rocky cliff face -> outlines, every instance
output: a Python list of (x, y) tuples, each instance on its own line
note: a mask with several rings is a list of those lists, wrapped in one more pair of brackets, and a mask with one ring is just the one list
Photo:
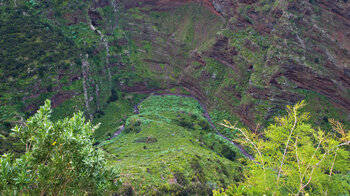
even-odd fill
[[(25, 32), (26, 41), (22, 40), (32, 51), (36, 51), (39, 43), (46, 44), (57, 43), (49, 40), (65, 40), (69, 44), (56, 44), (58, 53), (51, 57), (45, 57), (45, 53), (41, 51), (30, 56), (21, 53), (15, 54), (3, 46), (2, 51), (17, 57), (19, 72), (26, 79), (14, 80), (14, 73), (0, 71), (3, 76), (1, 106), (8, 110), (14, 111), (19, 109), (28, 112), (35, 110), (45, 98), (52, 98), (54, 106), (59, 108), (56, 116), (70, 114), (72, 108), (84, 108), (84, 93), (81, 54), (89, 54), (90, 73), (88, 74), (86, 90), (92, 114), (104, 109), (112, 91), (147, 93), (159, 90), (175, 92), (188, 92), (206, 103), (212, 115), (217, 117), (217, 123), (225, 118), (238, 121), (252, 129), (262, 122), (267, 123), (275, 116), (281, 114), (286, 104), (292, 104), (303, 99), (309, 103), (307, 110), (316, 114), (313, 120), (317, 125), (327, 125), (329, 117), (336, 118), (346, 123), (350, 119), (350, 2), (343, 0), (334, 1), (328, 0), (293, 1), (281, 0), (158, 0), (99, 0), (91, 2), (76, 1), (69, 3), (48, 3), (44, 1), (18, 2), (15, 6), (12, 2), (2, 3), (3, 13), (13, 13), (0, 15), (5, 25), (13, 16), (19, 21), (38, 21), (34, 23), (25, 23), (29, 30), (34, 25), (39, 32), (33, 37), (30, 32)], [(8, 60), (3, 58), (1, 70)], [(45, 39), (49, 34), (57, 37)], [(1, 35), (9, 35), (6, 29)]]
[(350, 108), (350, 54), (349, 49), (350, 33), (350, 3), (343, 1), (254, 1), (245, 0), (177, 1), (171, 1), (153, 0), (155, 1), (120, 1), (124, 11), (121, 15), (124, 30), (129, 33), (131, 39), (140, 48), (137, 54), (131, 54), (142, 62), (141, 67), (148, 67), (156, 76), (160, 88), (168, 88), (174, 86), (181, 86), (211, 106), (212, 111), (224, 109), (235, 115), (246, 125), (252, 128), (256, 126), (255, 122), (266, 120), (279, 113), (280, 109), (286, 105), (305, 99), (310, 102), (310, 109), (320, 113), (319, 119), (328, 119), (327, 109), (335, 107), (343, 120), (348, 120)]

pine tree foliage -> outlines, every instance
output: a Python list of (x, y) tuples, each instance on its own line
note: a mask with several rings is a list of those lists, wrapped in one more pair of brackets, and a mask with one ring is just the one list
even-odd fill
[(36, 114), (28, 119), (23, 126), (16, 126), (13, 130), (14, 134), (19, 137), (21, 141), (26, 147), (26, 153), (17, 159), (13, 159), (13, 155), (5, 154), (0, 158), (0, 195), (81, 195), (85, 194), (104, 195), (113, 193), (118, 186), (117, 175), (116, 169), (107, 169), (104, 151), (94, 148), (93, 143), (92, 136), (95, 129), (90, 122), (86, 123), (82, 113), (74, 114), (72, 118), (68, 118), (55, 122), (50, 121), (50, 101), (46, 101)]
[(271, 125), (264, 131), (264, 135), (259, 135), (254, 132), (238, 128), (227, 121), (222, 125), (233, 130), (238, 130), (241, 134), (242, 141), (251, 146), (255, 153), (255, 160), (249, 163), (246, 175), (246, 180), (238, 186), (234, 185), (225, 190), (214, 191), (214, 195), (317, 195), (335, 195), (348, 194), (350, 190), (350, 182), (349, 173), (350, 169), (349, 158), (349, 154), (350, 134), (341, 123), (331, 120), (333, 129), (326, 132), (319, 129), (314, 129), (307, 122), (310, 114), (301, 112), (299, 110), (305, 106), (305, 102), (300, 102), (293, 107), (287, 106), (288, 115), (275, 119), (276, 123)]

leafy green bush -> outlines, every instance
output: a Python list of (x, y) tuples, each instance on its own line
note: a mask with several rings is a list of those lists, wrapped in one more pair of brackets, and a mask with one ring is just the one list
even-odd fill
[(256, 160), (251, 162), (248, 166), (246, 181), (237, 186), (232, 186), (225, 190), (214, 191), (214, 195), (316, 195), (337, 195), (348, 194), (350, 190), (350, 184), (349, 173), (350, 169), (349, 162), (349, 158), (350, 132), (341, 124), (333, 120), (330, 120), (334, 128), (327, 133), (319, 129), (316, 132), (307, 121), (309, 118), (309, 114), (300, 112), (300, 109), (305, 106), (304, 102), (300, 102), (293, 107), (288, 106), (288, 115), (280, 118), (276, 118), (276, 123), (271, 125), (264, 131), (265, 135), (262, 137), (253, 132), (238, 128), (234, 126), (227, 121), (223, 125), (228, 128), (239, 130), (243, 137), (246, 143), (250, 144), (255, 151)]
[(178, 125), (183, 127), (185, 128), (194, 129), (194, 124), (191, 118), (187, 115), (181, 115), (181, 117), (179, 117), (179, 118), (175, 120)]
[(205, 145), (218, 154), (232, 161), (233, 161), (238, 158), (240, 158), (241, 154), (240, 154), (238, 149), (230, 143), (224, 139), (219, 136), (215, 134), (207, 134), (205, 137), (201, 138), (201, 143), (202, 141)]
[(112, 194), (118, 187), (117, 174), (115, 168), (111, 169), (106, 169), (106, 162), (103, 151), (92, 146), (94, 142), (92, 138), (94, 130), (98, 127), (93, 127), (90, 122), (86, 123), (82, 113), (74, 114), (72, 118), (68, 118), (54, 122), (50, 121), (51, 108), (48, 99), (35, 115), (27, 120), (24, 126), (17, 126), (13, 129), (14, 133), (26, 147), (26, 153), (19, 158), (14, 159), (12, 154), (4, 154), (0, 159), (0, 195), (57, 195)]
[(208, 119), (201, 119), (200, 121), (199, 119), (198, 125), (204, 130), (210, 130), (211, 127), (210, 126), (207, 120)]
[(141, 127), (142, 121), (139, 119), (132, 119), (130, 123), (127, 123), (126, 130), (125, 128), (125, 133), (131, 133), (129, 132), (137, 133), (141, 132)]

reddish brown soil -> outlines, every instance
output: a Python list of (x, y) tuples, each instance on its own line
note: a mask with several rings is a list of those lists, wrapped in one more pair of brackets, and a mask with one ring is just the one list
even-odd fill
[(55, 108), (65, 101), (73, 97), (75, 93), (72, 91), (64, 91), (66, 92), (61, 92), (53, 96), (51, 100), (52, 102), (52, 108)]

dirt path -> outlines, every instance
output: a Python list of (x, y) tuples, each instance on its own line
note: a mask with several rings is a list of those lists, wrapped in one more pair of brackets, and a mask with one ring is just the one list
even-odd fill
[(125, 125), (120, 126), (118, 129), (119, 130), (115, 132), (109, 139), (109, 140), (114, 138), (121, 134), (121, 132), (125, 129)]
[[(165, 96), (170, 95), (175, 96), (192, 98), (196, 100), (200, 105), (203, 109), (203, 116), (206, 118), (210, 125), (212, 129), (216, 131), (217, 135), (218, 135), (224, 139), (237, 147), (244, 156), (251, 160), (254, 160), (254, 157), (248, 153), (246, 151), (242, 146), (235, 142), (231, 140), (219, 132), (218, 130), (211, 119), (207, 109), (205, 105), (198, 99), (195, 97), (191, 95), (178, 94), (166, 93), (151, 93), (149, 97), (152, 96)], [(121, 132), (125, 129), (125, 125), (121, 125), (123, 126), (119, 127), (118, 131), (115, 132), (110, 139), (116, 137), (121, 134)], [(139, 103), (134, 106), (134, 112), (135, 114), (139, 114), (139, 107), (142, 102), (147, 98), (143, 99), (139, 102)]]

